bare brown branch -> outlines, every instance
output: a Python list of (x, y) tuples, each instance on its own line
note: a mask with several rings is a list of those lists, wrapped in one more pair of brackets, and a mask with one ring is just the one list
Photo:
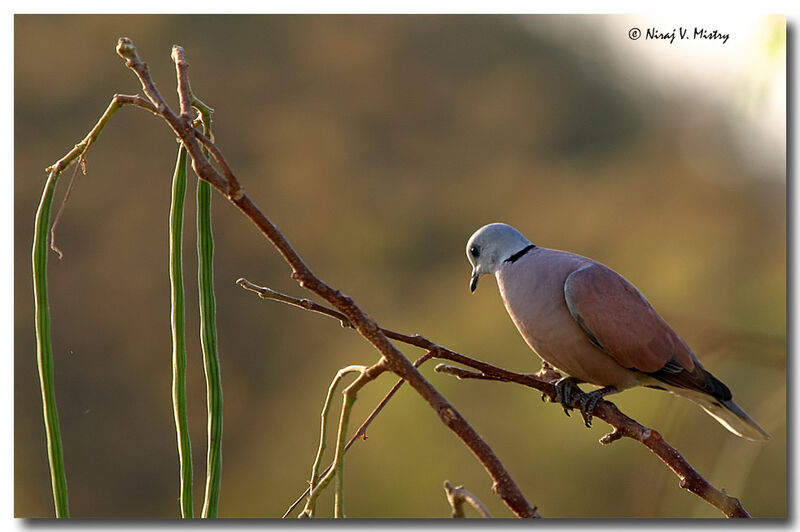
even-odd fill
[(179, 96), (180, 112), (180, 117), (182, 121), (187, 122), (191, 117), (191, 92), (189, 84), (188, 69), (189, 65), (185, 58), (185, 53), (182, 47), (174, 44), (171, 56), (176, 67), (177, 87), (177, 91)]
[[(192, 167), (196, 174), (227, 196), (228, 185), (226, 181), (204, 156), (200, 145), (196, 140), (194, 136), (195, 131), (191, 124), (190, 120), (183, 121), (173, 112), (159, 92), (150, 74), (148, 65), (141, 61), (132, 41), (127, 38), (120, 38), (117, 47), (117, 53), (126, 60), (125, 65), (133, 71), (139, 79), (145, 94), (155, 107), (157, 114), (163, 118), (185, 145), (192, 159)], [(179, 78), (179, 83), (183, 83), (189, 77)], [(177, 71), (181, 75), (181, 68)]]
[[(601, 419), (613, 427), (613, 431), (601, 438), (600, 443), (606, 445), (623, 437), (631, 438), (643, 444), (668, 466), (680, 479), (679, 486), (697, 495), (719, 510), (729, 518), (745, 518), (750, 517), (738, 499), (729, 495), (713, 486), (693, 468), (689, 462), (656, 431), (644, 426), (621, 412), (612, 402), (601, 400), (594, 411), (594, 417)], [(442, 348), (434, 353), (434, 358), (447, 359), (479, 370), (479, 378), (504, 382), (515, 382), (541, 391), (555, 402), (555, 380), (546, 381), (532, 375), (510, 372), (464, 356)], [(461, 378), (477, 378), (470, 372), (456, 374)], [(444, 372), (449, 373), (449, 365)]]
[(459, 379), (496, 380), (491, 377), (477, 371), (467, 370), (461, 368), (441, 363), (434, 367), (434, 371), (454, 376)]
[[(121, 38), (117, 47), (117, 53), (126, 60), (126, 64), (139, 78), (145, 93), (168, 124), (186, 147), (192, 159), (192, 166), (198, 177), (208, 182), (240, 209), (278, 250), (292, 270), (291, 276), (303, 287), (320, 296), (346, 317), (356, 330), (380, 352), (393, 372), (408, 382), (429, 404), (439, 416), (442, 421), (476, 456), (493, 480), (493, 489), (516, 515), (523, 517), (539, 517), (538, 513), (525, 498), (494, 452), (461, 415), (419, 372), (403, 354), (394, 346), (381, 328), (357, 306), (351, 298), (326, 284), (314, 274), (278, 228), (269, 220), (238, 185), (238, 181), (223, 178), (204, 156), (194, 128), (189, 121), (183, 121), (169, 108), (153, 82), (146, 64), (140, 59), (131, 39)], [(185, 70), (178, 68), (179, 84), (184, 82), (188, 85), (188, 75)]]
[[(691, 466), (678, 450), (673, 447), (656, 431), (640, 424), (620, 411), (612, 402), (601, 400), (594, 411), (594, 416), (609, 424), (614, 430), (600, 439), (600, 443), (606, 445), (623, 437), (631, 438), (643, 444), (668, 466), (680, 479), (679, 486), (697, 495), (718, 509), (729, 518), (751, 517), (737, 498), (728, 495), (711, 484)], [(556, 399), (554, 382), (561, 376), (546, 363), (538, 374), (522, 374), (509, 371), (466, 356), (438, 345), (419, 335), (406, 335), (384, 329), (386, 335), (396, 340), (428, 350), (429, 357), (453, 361), (478, 371), (472, 371), (443, 364), (436, 365), (436, 371), (452, 375), (460, 379), (478, 379), (517, 383), (540, 391), (552, 401)], [(247, 289), (258, 293), (262, 298), (276, 300), (342, 320), (347, 318), (321, 305), (313, 304), (313, 308), (298, 303), (297, 299), (250, 283), (241, 278), (238, 283)]]
[(208, 138), (199, 130), (195, 130), (195, 135), (202, 145), (208, 149), (212, 156), (219, 165), (223, 172), (228, 183), (228, 187), (227, 196), (233, 201), (240, 199), (243, 193), (240, 185), (235, 175), (220, 149)]

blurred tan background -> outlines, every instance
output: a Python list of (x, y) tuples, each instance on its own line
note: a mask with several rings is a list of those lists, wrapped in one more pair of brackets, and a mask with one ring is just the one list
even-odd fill
[[(251, 197), (284, 232), (320, 277), (348, 294), (385, 327), (423, 335), (460, 352), (518, 371), (536, 371), (540, 364), (509, 321), (491, 278), (470, 296), (464, 244), (475, 228), (492, 221), (510, 222), (538, 245), (570, 250), (602, 261), (634, 282), (774, 439), (764, 446), (736, 438), (690, 402), (654, 390), (631, 390), (612, 399), (626, 413), (661, 432), (711, 483), (738, 497), (754, 516), (786, 516), (786, 232), (784, 19), (717, 20), (733, 34), (730, 42), (668, 43), (628, 39), (629, 27), (696, 23), (617, 17), (405, 16), (80, 16), (16, 16), (15, 27), (15, 515), (40, 518), (53, 515), (35, 357), (30, 259), (33, 220), (48, 165), (66, 153), (93, 125), (114, 93), (135, 94), (140, 85), (113, 51), (118, 37), (132, 37), (163, 94), (176, 103), (170, 46), (177, 42), (186, 48), (194, 92), (215, 109), (215, 137)], [(177, 517), (178, 465), (170, 395), (171, 380), (167, 222), (176, 144), (167, 127), (144, 111), (119, 110), (87, 157), (89, 175), (78, 177), (56, 233), (63, 260), (49, 256), (56, 383), (73, 517)], [(329, 319), (256, 298), (233, 284), (239, 276), (305, 298), (277, 254), (238, 211), (215, 195), (216, 276), (219, 336), (225, 404), (221, 517), (279, 517), (304, 488), (317, 445), (319, 411), (331, 378), (341, 366), (377, 360), (369, 344)], [(422, 371), (450, 399), (495, 450), (530, 501), (547, 517), (719, 517), (717, 510), (677, 486), (677, 478), (642, 445), (625, 440), (604, 448), (596, 442), (608, 429), (600, 420), (590, 431), (530, 390), (511, 385), (456, 380), (433, 372), (431, 364)], [(411, 389), (401, 391), (346, 459), (345, 510), (352, 517), (448, 517), (442, 482), (447, 479), (476, 493), (495, 516), (510, 516), (478, 462)], [(205, 472), (205, 393), (197, 333), (189, 336), (189, 400), (198, 506)], [(197, 330), (194, 234), (194, 180), (189, 180), (184, 247), (189, 328)], [(352, 418), (355, 428), (395, 380), (386, 375), (363, 391)], [(332, 493), (323, 496), (322, 513), (331, 509)], [(55, 205), (66, 189), (65, 173)]]

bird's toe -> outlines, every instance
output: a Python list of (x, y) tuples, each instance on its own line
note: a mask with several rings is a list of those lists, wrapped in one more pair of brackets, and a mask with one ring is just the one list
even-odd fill
[(593, 412), (600, 398), (600, 397), (591, 393), (589, 394), (583, 394), (578, 400), (580, 407), (580, 411), (586, 427), (590, 429), (592, 422)]
[(576, 379), (569, 377), (560, 378), (554, 385), (556, 390), (556, 399), (562, 406), (566, 415), (570, 417), (570, 412), (576, 405), (583, 393), (577, 386)]
[(617, 388), (610, 386), (606, 386), (606, 387), (587, 393), (582, 394), (578, 399), (581, 414), (587, 427), (591, 427), (593, 413), (599, 402), (606, 395), (617, 392)]

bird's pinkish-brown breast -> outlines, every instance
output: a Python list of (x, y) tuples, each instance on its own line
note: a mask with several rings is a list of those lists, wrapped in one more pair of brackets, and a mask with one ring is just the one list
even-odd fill
[(610, 356), (594, 346), (567, 309), (564, 294), (564, 284), (568, 275), (593, 261), (578, 255), (545, 248), (536, 248), (515, 262), (503, 264), (496, 275), (501, 295), (508, 312), (519, 331), (530, 347), (542, 358), (562, 372), (586, 382), (604, 386), (609, 385), (625, 388), (635, 385), (638, 381), (636, 373), (622, 367)]

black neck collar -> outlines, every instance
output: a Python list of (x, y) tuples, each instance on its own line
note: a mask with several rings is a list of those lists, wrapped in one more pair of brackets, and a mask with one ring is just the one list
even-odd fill
[(515, 262), (530, 251), (536, 247), (535, 245), (531, 244), (515, 253), (503, 262), (513, 263)]

